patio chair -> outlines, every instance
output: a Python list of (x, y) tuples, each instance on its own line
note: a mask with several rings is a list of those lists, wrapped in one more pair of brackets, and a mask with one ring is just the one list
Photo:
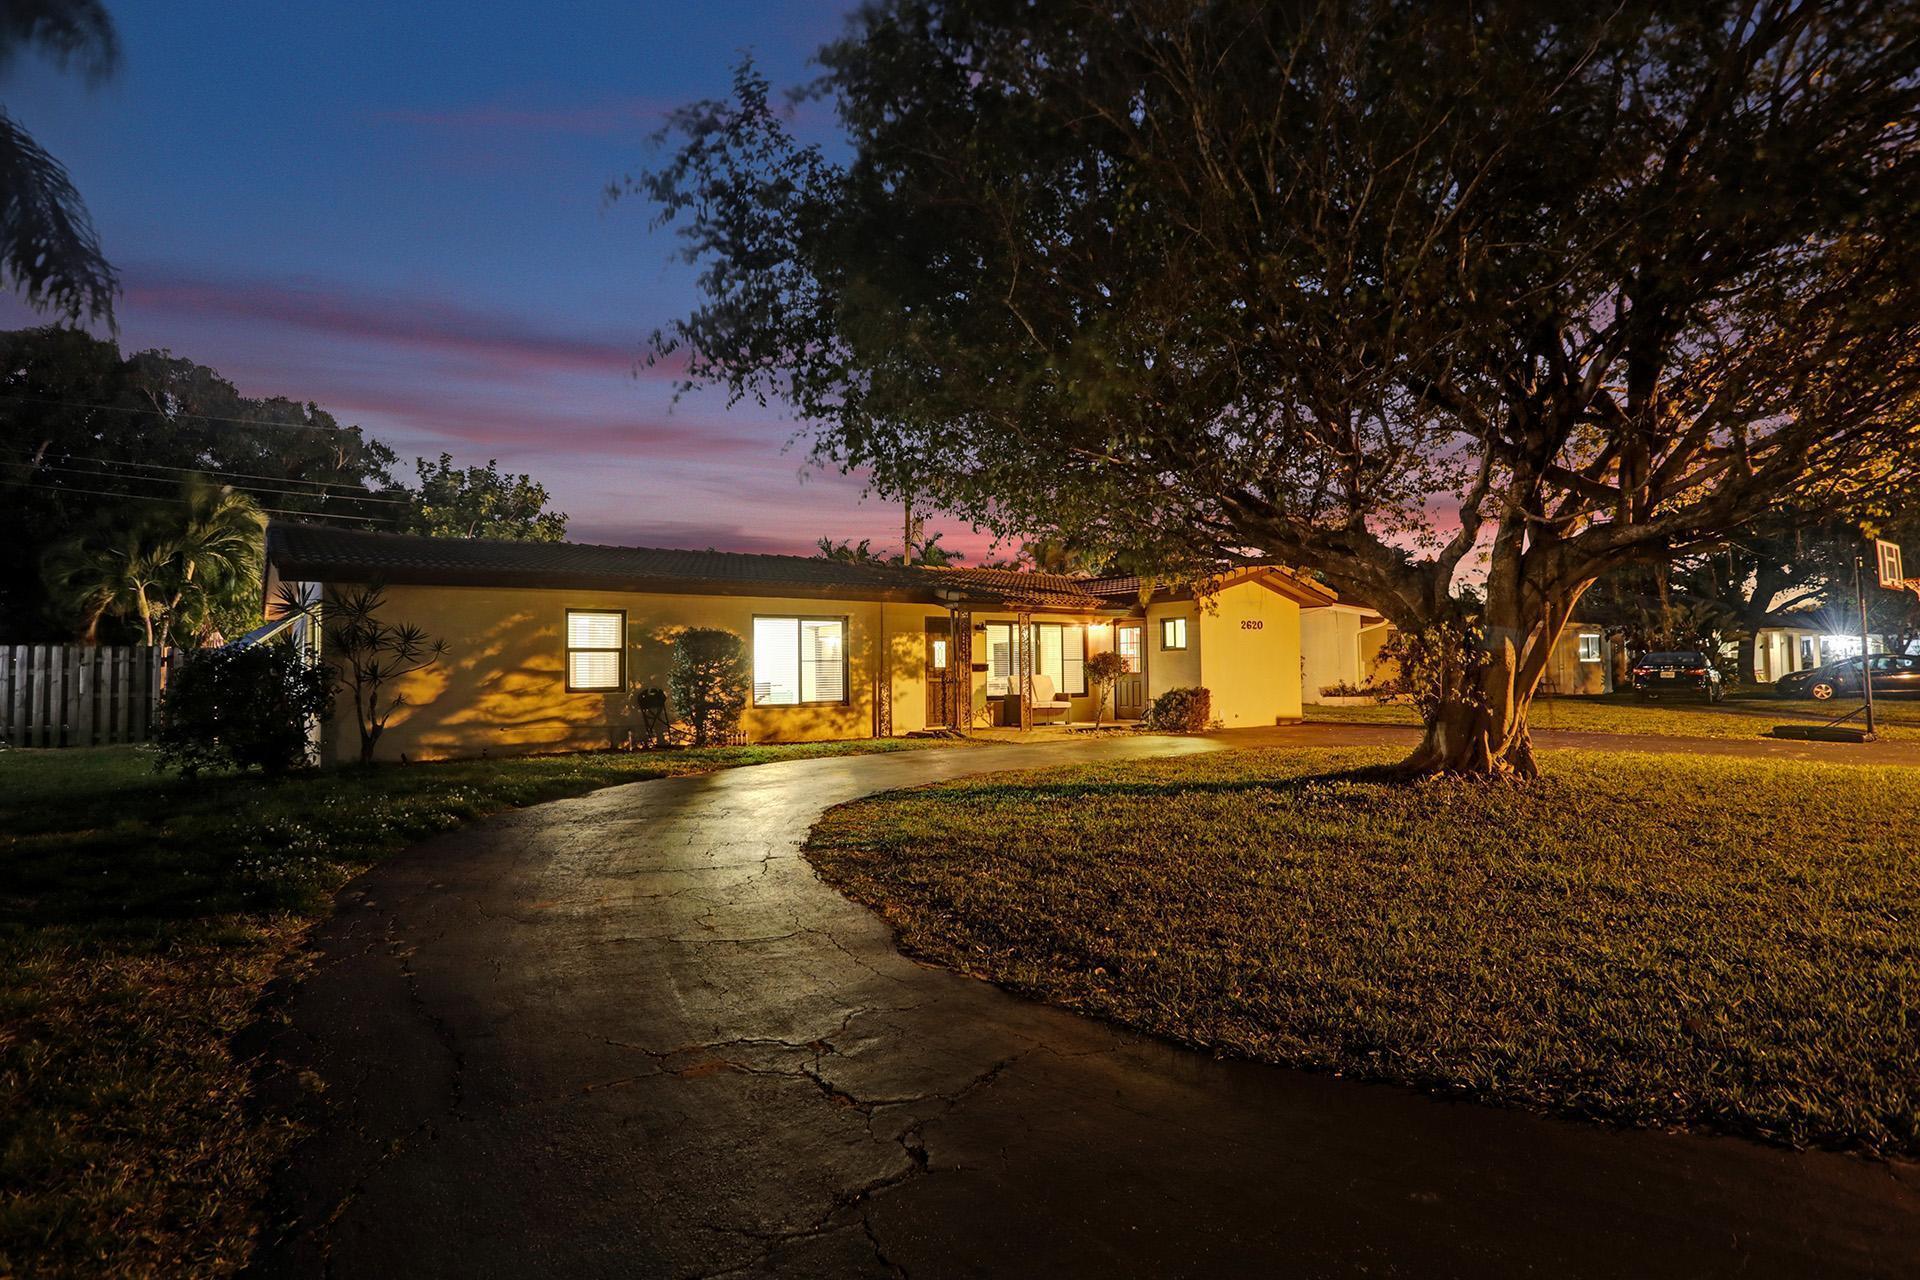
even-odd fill
[(1057, 692), (1050, 676), (1035, 673), (1032, 678), (1032, 701), (1031, 714), (1036, 721), (1044, 717), (1049, 719), (1057, 717), (1064, 721), (1071, 713), (1071, 702), (1068, 697)]

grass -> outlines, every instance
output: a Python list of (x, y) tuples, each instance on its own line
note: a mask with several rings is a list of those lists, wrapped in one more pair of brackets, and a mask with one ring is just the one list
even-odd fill
[(888, 918), (906, 951), (1040, 998), (1208, 1050), (1631, 1125), (1695, 1126), (1788, 1144), (1920, 1156), (1920, 770), (1579, 751), (1547, 755), (1537, 784), (1512, 788), (1463, 781), (1395, 782), (1381, 769), (1393, 752), (1246, 751), (993, 776), (865, 799), (830, 812), (811, 837), (808, 855), (826, 878)]
[(250, 1256), (263, 1180), (292, 1139), (287, 1124), (254, 1105), (233, 1037), (251, 1021), (260, 995), (345, 880), (383, 855), (495, 811), (627, 782), (800, 757), (931, 745), (884, 741), (535, 757), (339, 770), (274, 781), (253, 777), (206, 777), (191, 783), (158, 774), (143, 748), (0, 752), (0, 1275), (215, 1276), (235, 1272)]
[[(1774, 724), (1824, 722), (1856, 707), (1858, 703), (1779, 699), (1768, 694), (1735, 694), (1716, 706), (1702, 701), (1636, 701), (1629, 692), (1594, 697), (1544, 696), (1535, 699), (1529, 722), (1532, 729), (1723, 739), (1748, 739), (1768, 736)], [(1366, 704), (1351, 706), (1308, 705), (1303, 709), (1308, 722), (1419, 725), (1419, 714), (1410, 704)], [(1894, 741), (1920, 741), (1920, 699), (1883, 699), (1876, 701), (1876, 717), (1882, 738)]]

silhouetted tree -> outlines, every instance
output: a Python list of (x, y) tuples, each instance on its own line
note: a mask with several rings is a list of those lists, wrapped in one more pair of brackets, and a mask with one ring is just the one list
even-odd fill
[(564, 540), (568, 518), (565, 513), (547, 510), (548, 491), (528, 475), (501, 473), (497, 460), (490, 459), (486, 466), (457, 467), (449, 454), (442, 453), (437, 461), (416, 460), (419, 482), (414, 509), (404, 522), (406, 531), (444, 537), (505, 539), (552, 542)]
[(1001, 535), (1054, 533), (1132, 554), (1140, 565), (1198, 580), (1224, 562), (1259, 556), (1307, 566), (1412, 634), (1465, 646), (1436, 660), (1426, 733), (1409, 769), (1531, 776), (1527, 712), (1558, 635), (1594, 580), (1617, 565), (1708, 553), (1778, 509), (1851, 514), (1913, 492), (1920, 434), (1920, 5), (1872, 0), (1637, 0), (1600, 6), (1552, 0), (1433, 6), (1389, 0), (1023, 6), (988, 0), (887, 0), (864, 7), (820, 61), (847, 137), (844, 162), (792, 140), (760, 74), (743, 66), (733, 100), (679, 111), (677, 153), (627, 188), (654, 199), (702, 266), (703, 303), (655, 336), (655, 353), (684, 355), (691, 382), (786, 401), (815, 432), (817, 456)]

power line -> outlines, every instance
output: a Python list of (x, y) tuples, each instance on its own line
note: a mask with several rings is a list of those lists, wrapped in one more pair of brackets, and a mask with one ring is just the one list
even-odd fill
[(25, 395), (9, 392), (0, 392), (0, 398), (59, 407), (95, 410), (174, 419), (187, 418), (213, 423), (222, 423), (273, 429), (350, 432), (358, 430), (358, 426), (344, 427), (337, 424), (331, 427), (316, 423), (294, 423), (201, 414), (181, 410), (167, 411), (154, 408), (104, 404)]
[[(411, 499), (389, 497), (378, 494), (371, 494), (345, 481), (329, 481), (241, 472), (212, 466), (198, 467), (185, 467), (116, 458), (104, 458), (86, 455), (60, 454), (67, 461), (81, 461), (187, 474), (270, 481), (278, 483), (300, 484), (342, 489), (349, 491), (339, 496), (391, 502), (411, 502)], [(324, 497), (332, 495), (316, 494), (307, 496)], [(57, 464), (41, 463), (35, 465), (52, 466)]]
[[(54, 492), (128, 499), (145, 502), (170, 502), (190, 506), (188, 499), (176, 496), (140, 494), (94, 490), (62, 485)], [(380, 517), (356, 516), (333, 513), (308, 512), (262, 507), (261, 511), (265, 514), (313, 519), (340, 520), (374, 523), (383, 523)]]
[[(169, 478), (160, 476), (126, 475), (118, 472), (78, 468), (46, 463), (38, 464), (19, 462), (7, 462), (0, 465), (37, 470), (61, 472), (76, 475), (160, 484), (172, 483)], [(311, 492), (257, 485), (249, 485), (243, 487), (250, 492), (309, 498), (319, 501), (368, 501), (411, 506), (411, 500), (373, 496), (359, 499), (346, 495), (317, 494)]]
[[(409, 506), (413, 505), (413, 499), (364, 493), (319, 493), (254, 484), (239, 486), (254, 492), (267, 492), (326, 501), (332, 500), (370, 502)], [(168, 476), (126, 475), (118, 472), (83, 469), (58, 463), (17, 461), (0, 463), (7, 466), (155, 483), (168, 483)], [(156, 469), (221, 478), (246, 476), (247, 473), (228, 472), (213, 468), (184, 468), (84, 457), (73, 460), (135, 467), (150, 466)], [(283, 481), (281, 477), (258, 476), (257, 479)], [(295, 480), (288, 483), (325, 483)]]

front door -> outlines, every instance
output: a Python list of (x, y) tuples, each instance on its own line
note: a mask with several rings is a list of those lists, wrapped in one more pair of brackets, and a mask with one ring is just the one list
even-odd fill
[(1139, 622), (1123, 622), (1115, 626), (1115, 649), (1128, 663), (1127, 672), (1116, 679), (1114, 686), (1114, 715), (1116, 719), (1138, 719), (1145, 713), (1144, 624)]
[(924, 678), (926, 693), (926, 724), (929, 728), (942, 727), (963, 727), (956, 723), (954, 692), (951, 665), (953, 661), (949, 619), (928, 619), (925, 626), (924, 663)]

